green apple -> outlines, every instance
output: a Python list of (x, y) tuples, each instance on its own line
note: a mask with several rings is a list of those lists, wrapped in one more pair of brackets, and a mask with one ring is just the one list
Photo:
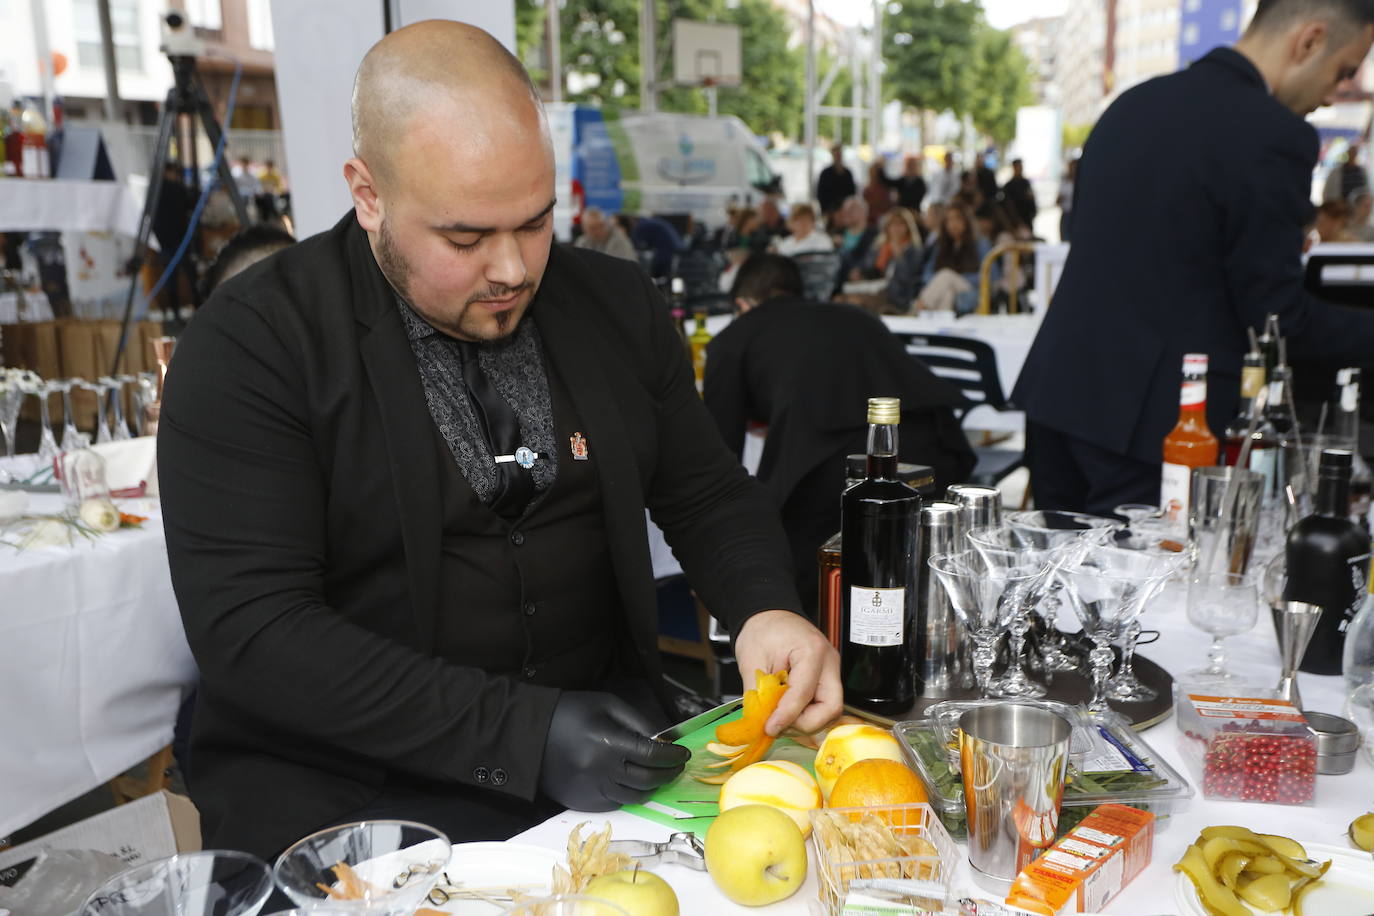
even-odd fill
[(722, 812), (708, 830), (705, 840), (705, 858), (708, 872), (721, 891), (734, 902), (748, 906), (763, 906), (783, 900), (797, 891), (805, 880), (808, 862), (805, 841), (795, 822), (785, 814), (770, 806), (750, 804)]
[(671, 886), (659, 876), (639, 868), (633, 868), (598, 877), (590, 881), (583, 894), (616, 904), (635, 916), (679, 916), (679, 905), (677, 897)]

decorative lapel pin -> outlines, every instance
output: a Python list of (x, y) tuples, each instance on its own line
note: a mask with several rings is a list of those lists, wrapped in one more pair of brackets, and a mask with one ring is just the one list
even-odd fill
[(579, 461), (584, 461), (588, 459), (588, 445), (586, 439), (580, 431), (575, 433), (570, 437), (571, 449), (571, 453), (574, 460)]

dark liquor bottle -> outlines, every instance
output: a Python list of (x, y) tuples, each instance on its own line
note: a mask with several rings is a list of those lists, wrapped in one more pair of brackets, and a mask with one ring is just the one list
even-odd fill
[(1263, 331), (1257, 339), (1258, 347), (1264, 358), (1265, 371), (1268, 377), (1272, 378), (1272, 374), (1275, 367), (1284, 361), (1284, 347), (1277, 314), (1267, 314)]
[(1352, 468), (1350, 492), (1351, 507), (1350, 518), (1369, 532), (1368, 516), (1371, 502), (1371, 493), (1374, 489), (1374, 475), (1362, 456), (1360, 448), (1360, 403), (1361, 369), (1353, 367), (1338, 370), (1336, 396), (1332, 413), (1332, 432), (1342, 447), (1349, 447), (1352, 452)]
[(1258, 350), (1251, 350), (1244, 358), (1241, 377), (1239, 414), (1225, 428), (1223, 442), (1224, 464), (1228, 466), (1235, 465), (1253, 417), (1254, 401), (1264, 386), (1266, 378), (1263, 353)]
[(920, 498), (916, 490), (898, 479), (898, 428), (901, 404), (897, 398), (870, 398), (868, 404), (867, 474), (865, 480), (846, 490), (842, 498), (842, 619), (841, 672), (846, 703), (882, 715), (906, 712), (914, 701), (914, 613), (916, 591)]
[(1323, 610), (1300, 667), (1302, 671), (1315, 674), (1332, 675), (1341, 673), (1345, 632), (1363, 600), (1370, 553), (1370, 537), (1348, 518), (1352, 453), (1344, 449), (1323, 449), (1320, 459), (1314, 513), (1300, 520), (1289, 532), (1286, 547), (1286, 581), (1283, 598), (1321, 606)]

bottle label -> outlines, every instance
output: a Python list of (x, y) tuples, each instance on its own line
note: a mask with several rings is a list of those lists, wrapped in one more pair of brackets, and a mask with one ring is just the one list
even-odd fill
[(1187, 520), (1190, 500), (1191, 473), (1192, 469), (1184, 465), (1166, 462), (1162, 465), (1162, 475), (1160, 505), (1166, 518), (1171, 522), (1182, 522)]
[(1252, 399), (1258, 395), (1265, 382), (1265, 369), (1261, 366), (1247, 366), (1242, 369), (1240, 394), (1242, 398), (1248, 398)]
[(1340, 410), (1345, 413), (1354, 413), (1358, 408), (1359, 392), (1359, 388), (1358, 384), (1346, 384), (1341, 387), (1340, 402)]
[(1279, 449), (1275, 448), (1251, 449), (1248, 461), (1249, 469), (1262, 475), (1264, 479), (1262, 486), (1262, 498), (1266, 505), (1275, 500), (1282, 498), (1284, 494), (1283, 486), (1285, 482), (1280, 481), (1278, 469), (1279, 463)]
[(1181, 387), (1181, 398), (1180, 402), (1182, 407), (1199, 407), (1206, 404), (1206, 380), (1185, 380)]
[(1267, 402), (1270, 407), (1276, 407), (1284, 403), (1284, 384), (1282, 380), (1268, 382), (1268, 395)]
[(850, 624), (848, 638), (850, 643), (863, 646), (885, 647), (903, 645), (904, 639), (906, 588), (866, 588), (850, 586)]

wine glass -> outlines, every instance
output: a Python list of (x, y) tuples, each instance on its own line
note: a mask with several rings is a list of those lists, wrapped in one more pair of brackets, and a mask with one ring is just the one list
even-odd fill
[(1025, 575), (1029, 577), (1024, 589), (1009, 598), (1013, 608), (1009, 624), (1009, 662), (1005, 673), (991, 687), (998, 696), (1012, 698), (1031, 698), (1045, 696), (1046, 690), (1044, 686), (1033, 681), (1026, 675), (1023, 656), (1026, 636), (1030, 626), (1030, 610), (1038, 601), (1040, 590), (1052, 569), (1050, 551), (1029, 546), (1011, 529), (1004, 527), (974, 529), (966, 536), (986, 568), (1001, 575)]
[(53, 383), (62, 394), (63, 412), (63, 424), (61, 442), (61, 447), (64, 452), (74, 451), (86, 448), (90, 445), (90, 437), (81, 432), (75, 424), (71, 398), (72, 389), (80, 385), (80, 379), (70, 378)]
[(341, 901), (347, 912), (375, 916), (409, 916), (423, 902), (451, 857), (452, 848), (446, 836), (436, 829), (415, 822), (396, 820), (372, 820), (332, 827), (307, 836), (283, 852), (276, 862), (274, 873), (276, 884), (297, 906), (306, 907), (324, 901)]
[(132, 868), (112, 878), (89, 896), (79, 912), (83, 916), (255, 916), (266, 901), (272, 890), (271, 871), (265, 862), (247, 853), (223, 850), (210, 850), (176, 855)]
[(1234, 684), (1240, 679), (1227, 668), (1223, 640), (1254, 628), (1258, 618), (1259, 590), (1256, 576), (1229, 572), (1195, 575), (1188, 582), (1187, 615), (1190, 622), (1212, 636), (1207, 666), (1185, 673), (1184, 678), (1189, 681), (1212, 684)]
[(1088, 709), (1095, 712), (1107, 711), (1107, 684), (1114, 656), (1110, 644), (1139, 614), (1144, 605), (1160, 591), (1172, 570), (1171, 564), (1159, 551), (1127, 549), (1108, 543), (1088, 545), (1065, 562), (1059, 573), (1085, 631), (1095, 645), (1088, 658), (1092, 667), (1093, 693)]
[(983, 697), (993, 697), (998, 695), (992, 682), (991, 670), (996, 658), (996, 643), (1003, 629), (1009, 625), (1021, 600), (1039, 574), (1020, 571), (990, 569), (973, 549), (956, 553), (935, 555), (929, 558), (928, 563), (949, 596), (952, 609), (974, 640), (973, 666), (978, 686)]
[(557, 895), (523, 902), (503, 912), (501, 916), (631, 916), (627, 911), (615, 903), (596, 897), (581, 894), (579, 895)]
[[(1033, 510), (1009, 513), (1006, 525), (1029, 544), (1047, 549), (1059, 548), (1087, 537), (1105, 537), (1106, 533), (1120, 527), (1119, 520), (1082, 513), (1054, 510)], [(1034, 608), (1046, 626), (1041, 652), (1048, 677), (1055, 671), (1077, 671), (1081, 664), (1068, 650), (1063, 633), (1056, 627), (1059, 610), (1063, 603), (1061, 596), (1063, 585), (1058, 576), (1051, 576)]]
[(42, 381), (31, 392), (38, 398), (40, 405), (40, 441), (37, 453), (40, 463), (45, 466), (50, 465), (60, 452), (52, 426), (49, 405), (50, 396), (59, 391), (58, 382), (52, 381)]
[(94, 443), (101, 444), (113, 441), (107, 420), (106, 407), (106, 389), (104, 385), (97, 383), (92, 383), (83, 381), (77, 386), (91, 392), (95, 395), (97, 412)]
[(112, 377), (102, 377), (97, 381), (107, 393), (110, 400), (112, 421), (112, 441), (121, 441), (131, 438), (128, 426), (125, 420), (123, 406), (123, 390), (124, 380), (131, 377), (123, 376), (118, 378)]
[(25, 372), (18, 370), (0, 370), (0, 433), (5, 437), (6, 457), (13, 458), (16, 452), (17, 427), (18, 417), (24, 397), (28, 392), (28, 387), (38, 377), (28, 378)]

